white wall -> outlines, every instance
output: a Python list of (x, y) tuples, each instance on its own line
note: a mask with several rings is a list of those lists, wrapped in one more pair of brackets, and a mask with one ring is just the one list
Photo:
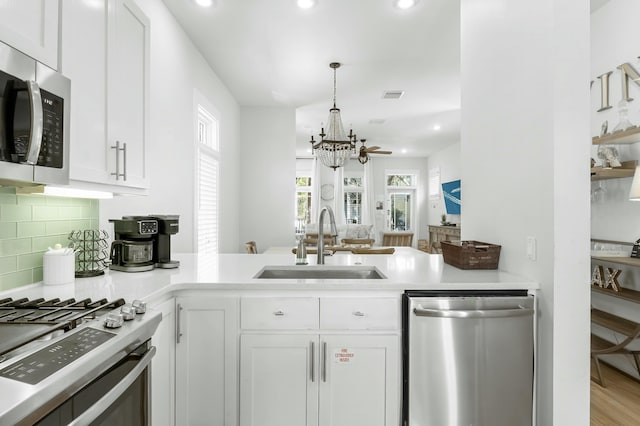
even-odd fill
[[(589, 181), (585, 172), (589, 158), (589, 3), (582, 0), (550, 1), (528, 0), (494, 0), (490, 2), (461, 0), (461, 69), (462, 81), (461, 178), (463, 185), (462, 238), (493, 242), (502, 245), (500, 268), (533, 278), (540, 283), (538, 320), (537, 425), (589, 425), (589, 200)], [(527, 235), (537, 239), (537, 261), (528, 260), (525, 251)]]
[[(440, 184), (460, 179), (461, 174), (460, 161), (460, 152), (461, 146), (459, 142), (455, 144), (432, 154), (428, 157), (427, 166), (427, 175), (430, 170), (435, 168), (439, 170), (440, 174)], [(442, 214), (446, 214), (446, 210), (441, 185), (439, 191), (440, 195), (437, 200), (429, 200), (427, 194), (426, 207), (426, 217), (427, 225), (440, 225)], [(461, 215), (447, 215), (447, 220), (452, 223), (461, 224)], [(464, 208), (464, 198), (462, 198), (462, 208)], [(461, 182), (462, 188), (465, 182)]]
[[(619, 122), (618, 103), (622, 98), (621, 79), (620, 71), (616, 67), (624, 63), (629, 63), (640, 72), (640, 45), (635, 41), (640, 39), (640, 27), (637, 22), (640, 11), (640, 2), (633, 0), (618, 0), (609, 2), (591, 15), (591, 78), (594, 82), (591, 91), (591, 136), (599, 135), (602, 123), (606, 120), (611, 132)], [(591, 206), (592, 219), (591, 224), (591, 234), (593, 238), (631, 242), (640, 237), (640, 203), (628, 201), (628, 195), (632, 178), (627, 178), (594, 182), (591, 186), (593, 191), (600, 186), (605, 190), (603, 197), (597, 196)], [(640, 87), (629, 80), (629, 94), (636, 100), (629, 103), (629, 120), (636, 125), (640, 125)], [(609, 71), (613, 71), (610, 77), (610, 101), (611, 109), (599, 112), (600, 102), (600, 83), (597, 77)], [(640, 160), (640, 144), (617, 146), (622, 160)], [(599, 164), (600, 160), (597, 156), (597, 147), (593, 146), (591, 155)]]
[(112, 233), (113, 227), (107, 220), (125, 215), (180, 214), (180, 232), (172, 238), (172, 252), (194, 252), (196, 248), (194, 217), (194, 164), (195, 153), (194, 130), (194, 88), (201, 92), (219, 112), (221, 154), (222, 160), (220, 174), (220, 222), (225, 224), (220, 230), (220, 252), (233, 252), (237, 250), (239, 222), (237, 211), (239, 203), (239, 153), (238, 146), (239, 108), (235, 100), (194, 46), (161, 1), (153, 0), (138, 0), (137, 2), (151, 20), (150, 89), (150, 162), (151, 188), (147, 197), (118, 197), (111, 200), (100, 201), (100, 213), (101, 227)]
[(296, 164), (295, 135), (295, 108), (242, 107), (241, 112), (241, 149), (240, 154), (241, 162), (240, 185), (242, 195), (237, 213), (241, 225), (239, 237), (239, 244), (252, 240), (256, 242), (259, 253), (271, 246), (295, 246), (295, 168)]

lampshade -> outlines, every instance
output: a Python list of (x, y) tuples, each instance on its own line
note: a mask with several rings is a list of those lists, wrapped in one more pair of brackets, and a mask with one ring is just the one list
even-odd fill
[(632, 182), (630, 191), (629, 196), (629, 200), (636, 201), (640, 201), (640, 166), (637, 166), (635, 170), (634, 177)]

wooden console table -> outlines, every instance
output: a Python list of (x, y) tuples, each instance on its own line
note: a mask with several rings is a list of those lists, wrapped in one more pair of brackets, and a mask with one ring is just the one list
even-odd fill
[(429, 253), (442, 253), (440, 242), (445, 240), (452, 241), (459, 241), (461, 234), (461, 226), (447, 226), (429, 225)]

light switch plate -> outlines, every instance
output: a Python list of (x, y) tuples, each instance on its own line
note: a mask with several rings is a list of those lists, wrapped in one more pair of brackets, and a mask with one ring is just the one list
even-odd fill
[(527, 259), (534, 261), (536, 261), (537, 257), (537, 242), (535, 237), (530, 236), (526, 238), (526, 251)]

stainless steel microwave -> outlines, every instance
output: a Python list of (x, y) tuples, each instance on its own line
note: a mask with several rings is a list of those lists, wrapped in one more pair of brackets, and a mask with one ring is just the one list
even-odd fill
[(43, 184), (67, 184), (69, 180), (69, 114), (70, 80), (53, 70), (5, 44), (0, 42), (0, 184), (19, 186), (32, 183)]

